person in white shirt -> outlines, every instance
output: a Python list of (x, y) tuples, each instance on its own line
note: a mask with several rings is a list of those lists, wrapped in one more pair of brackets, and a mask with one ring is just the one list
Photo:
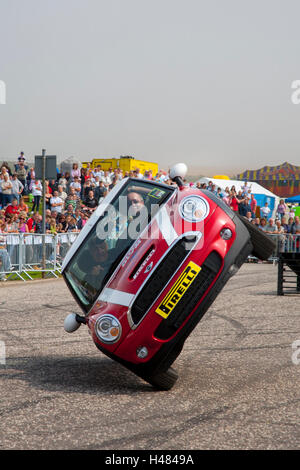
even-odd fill
[(80, 195), (81, 189), (81, 184), (78, 177), (76, 176), (75, 175), (73, 183), (72, 181), (69, 188), (74, 188), (77, 195)]
[(142, 173), (141, 173), (139, 168), (136, 168), (136, 177), (140, 179), (143, 179), (144, 177)]
[(58, 196), (58, 191), (54, 191), (53, 196), (50, 200), (51, 211), (54, 211), (58, 213), (61, 213), (63, 208), (64, 203), (62, 199)]
[(100, 181), (103, 181), (106, 186), (108, 186), (112, 184), (111, 178), (107, 170), (106, 172), (105, 170), (104, 174), (105, 175), (100, 178)]
[(67, 193), (64, 190), (62, 185), (58, 185), (58, 197), (60, 197), (63, 201), (63, 202), (65, 201), (67, 197)]
[(12, 184), (9, 177), (9, 173), (4, 173), (3, 175), (3, 179), (1, 180), (2, 198), (2, 204), (3, 208), (7, 206), (11, 202), (12, 198)]
[(250, 194), (251, 194), (251, 186), (253, 185), (248, 186), (247, 183), (247, 181), (245, 181), (243, 186), (241, 188), (243, 194), (247, 196)]
[(101, 165), (97, 165), (96, 169), (93, 171), (93, 175), (95, 179), (98, 176), (100, 179), (103, 175), (104, 177), (104, 172), (101, 168)]
[(113, 168), (111, 166), (108, 171), (108, 174), (111, 179), (112, 179), (112, 178), (114, 174)]
[(262, 206), (260, 210), (261, 214), (261, 217), (266, 218), (268, 220), (271, 210), (268, 205), (268, 203), (267, 201), (263, 207)]
[(36, 180), (32, 182), (32, 188), (33, 202), (32, 213), (37, 212), (39, 212), (40, 198), (41, 200), (42, 192), (42, 185), (40, 180)]

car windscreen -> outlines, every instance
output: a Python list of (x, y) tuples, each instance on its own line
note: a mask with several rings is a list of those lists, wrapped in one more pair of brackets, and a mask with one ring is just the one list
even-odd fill
[(64, 276), (70, 289), (78, 302), (84, 310), (88, 312), (118, 265), (128, 250), (141, 233), (147, 226), (162, 204), (166, 202), (174, 190), (174, 187), (147, 182), (143, 180), (129, 179), (127, 183), (120, 190), (118, 194), (100, 217), (70, 261), (64, 272)]

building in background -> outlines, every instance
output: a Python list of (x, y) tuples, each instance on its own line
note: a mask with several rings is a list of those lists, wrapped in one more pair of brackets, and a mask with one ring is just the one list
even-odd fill
[(286, 162), (277, 166), (264, 166), (263, 168), (256, 170), (247, 170), (242, 173), (237, 175), (235, 179), (242, 181), (252, 181), (257, 183), (280, 197), (286, 198), (291, 197), (300, 193), (300, 167)]

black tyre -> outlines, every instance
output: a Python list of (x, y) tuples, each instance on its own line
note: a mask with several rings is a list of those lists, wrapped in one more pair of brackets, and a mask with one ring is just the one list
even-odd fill
[(265, 234), (259, 229), (247, 220), (245, 217), (238, 215), (240, 219), (249, 231), (253, 247), (252, 254), (256, 257), (261, 260), (265, 260), (269, 259), (276, 250), (276, 242), (269, 237)]
[(176, 371), (171, 367), (168, 370), (154, 374), (148, 377), (144, 377), (145, 380), (159, 390), (169, 390), (173, 387), (176, 382), (178, 378), (178, 375)]

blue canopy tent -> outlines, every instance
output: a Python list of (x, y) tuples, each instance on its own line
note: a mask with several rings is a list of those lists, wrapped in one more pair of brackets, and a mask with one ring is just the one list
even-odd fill
[(285, 202), (290, 203), (300, 203), (300, 194), (286, 199), (285, 198)]

